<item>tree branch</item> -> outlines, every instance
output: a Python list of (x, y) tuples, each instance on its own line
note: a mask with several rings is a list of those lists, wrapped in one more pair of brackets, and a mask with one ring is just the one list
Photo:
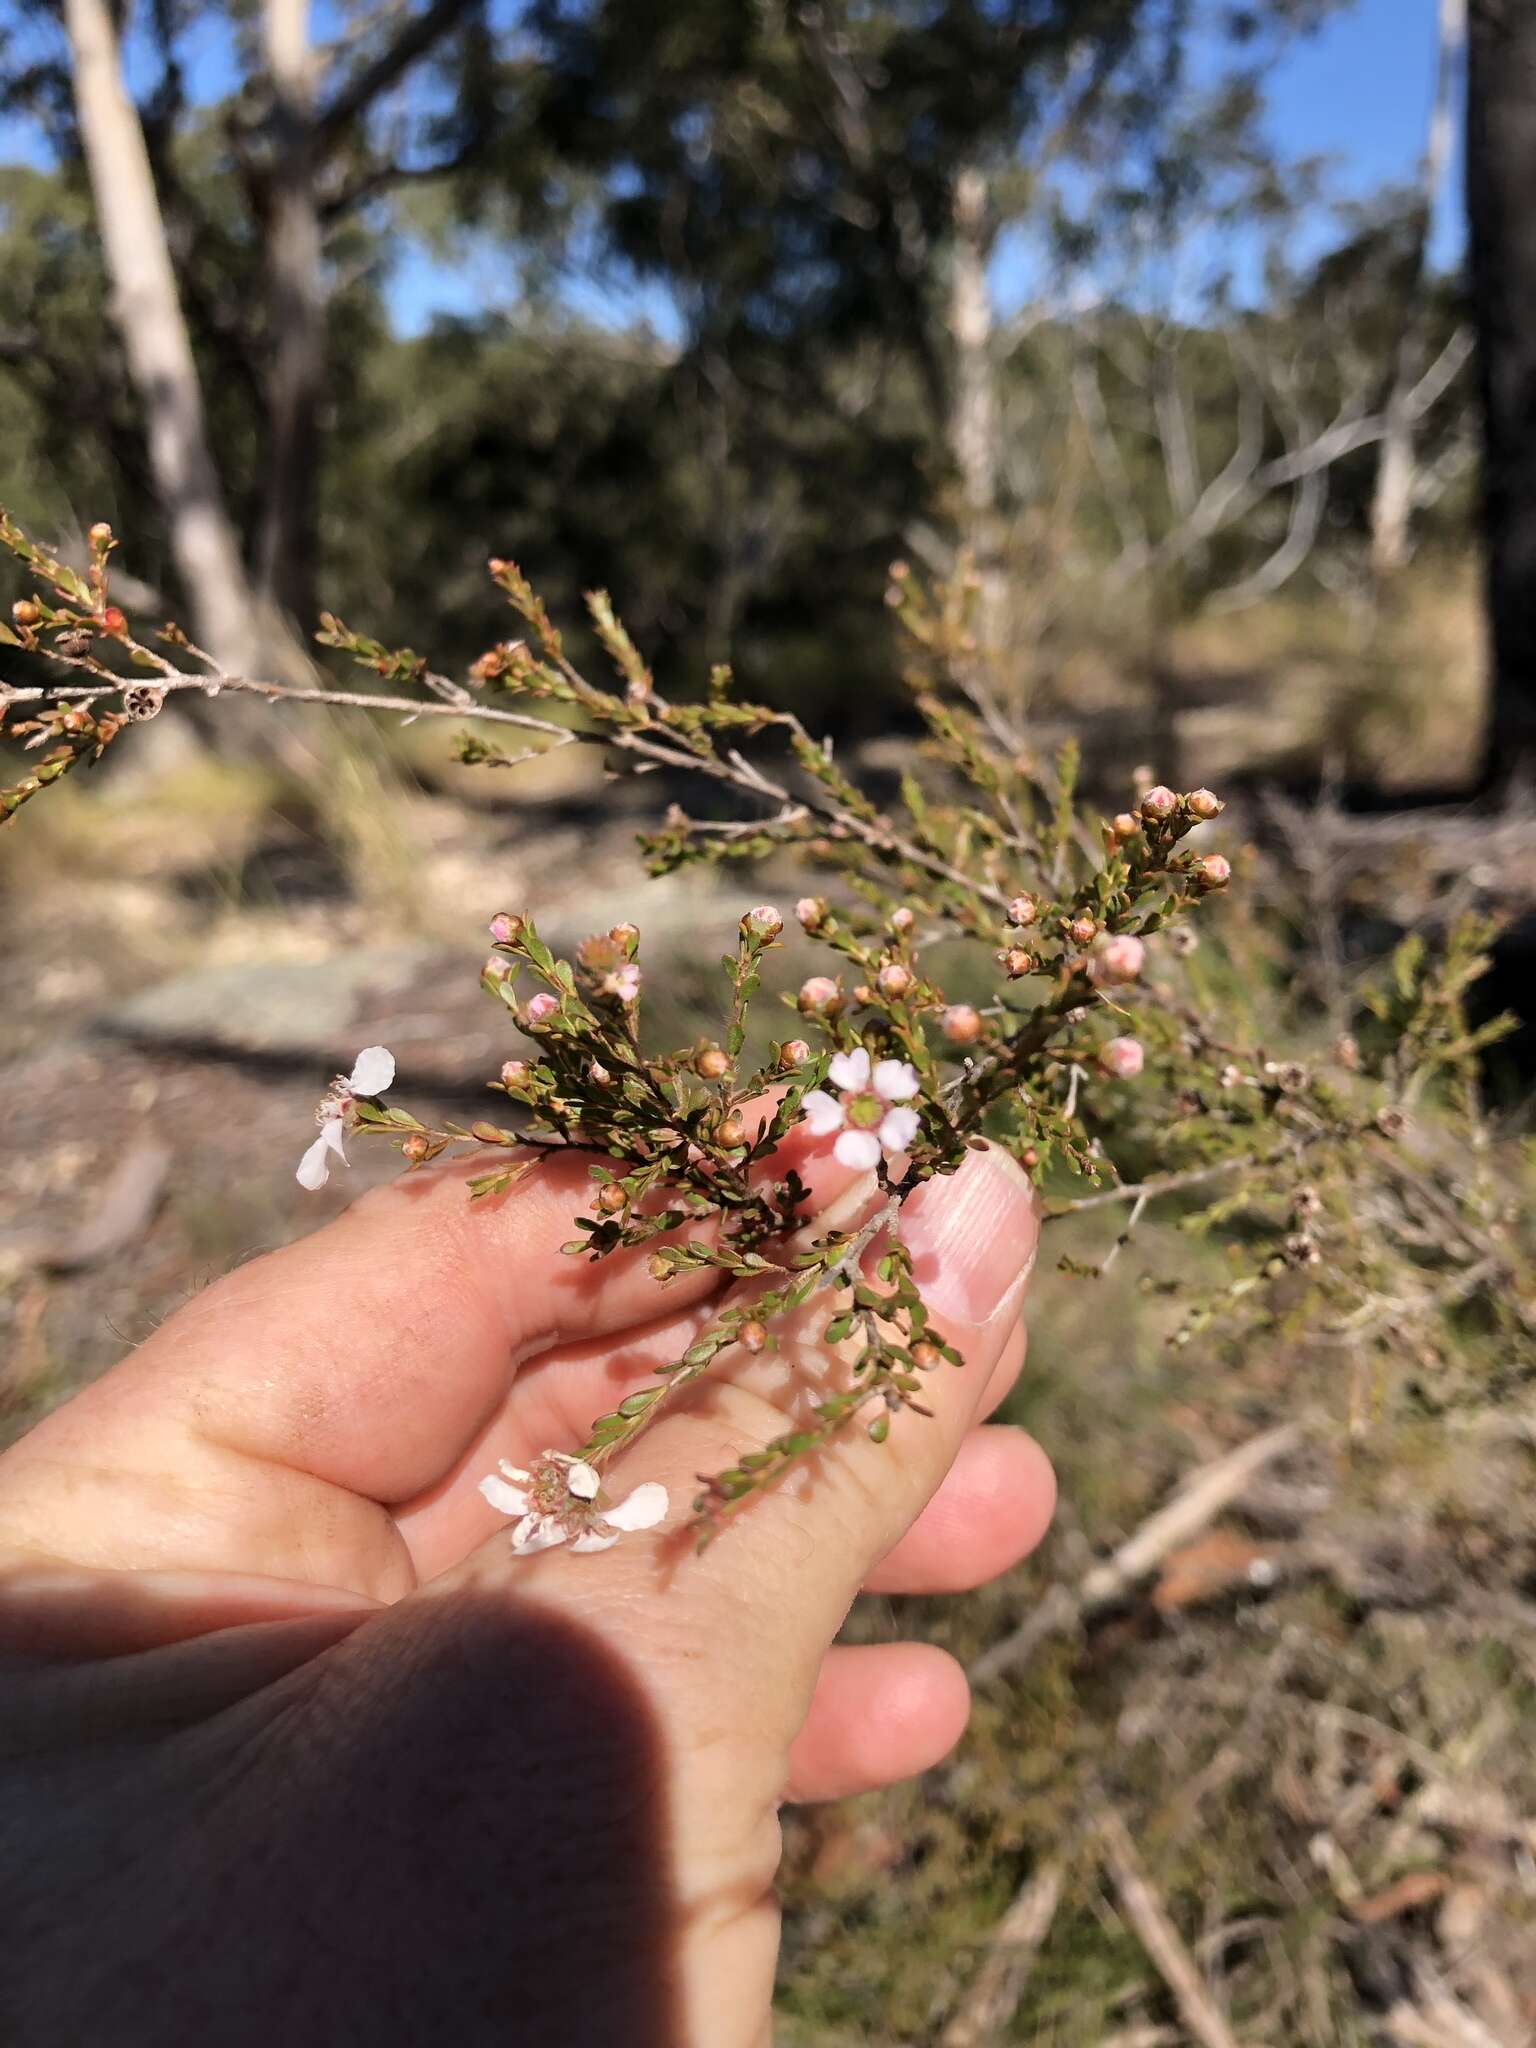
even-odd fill
[(312, 133), (316, 151), (322, 154), (336, 146), (349, 128), (418, 59), (455, 26), (474, 0), (434, 0), (423, 12), (407, 21), (376, 56), (345, 82), (316, 119)]

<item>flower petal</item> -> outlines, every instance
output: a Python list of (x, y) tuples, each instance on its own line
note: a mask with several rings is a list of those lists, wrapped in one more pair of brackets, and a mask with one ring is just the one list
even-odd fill
[(870, 1056), (867, 1049), (861, 1046), (850, 1052), (835, 1055), (830, 1062), (828, 1072), (830, 1080), (839, 1088), (849, 1092), (859, 1093), (868, 1086), (870, 1074)]
[(911, 1063), (894, 1059), (880, 1061), (874, 1068), (872, 1079), (873, 1092), (887, 1102), (903, 1102), (920, 1092), (920, 1078)]
[(319, 1134), (303, 1154), (295, 1176), (300, 1185), (310, 1191), (316, 1191), (327, 1183), (329, 1176), (328, 1152), (335, 1150), (345, 1159), (339, 1139), (340, 1119), (328, 1119), (322, 1124)]
[(879, 1125), (877, 1134), (879, 1144), (888, 1155), (906, 1151), (911, 1145), (917, 1134), (919, 1126), (918, 1113), (909, 1108), (899, 1107), (888, 1111)]
[(394, 1082), (396, 1071), (396, 1062), (392, 1053), (384, 1046), (365, 1047), (358, 1055), (347, 1083), (352, 1093), (366, 1097), (374, 1097), (384, 1094)]
[(881, 1142), (873, 1130), (846, 1129), (839, 1136), (834, 1147), (834, 1156), (838, 1162), (855, 1171), (868, 1171), (877, 1165), (881, 1156)]
[(573, 1539), (570, 1546), (573, 1553), (591, 1553), (606, 1550), (619, 1541), (619, 1533), (616, 1529), (608, 1533), (600, 1533), (593, 1528), (583, 1531)]
[(578, 1460), (571, 1463), (566, 1475), (566, 1484), (569, 1492), (577, 1498), (587, 1500), (595, 1498), (601, 1487), (601, 1476), (590, 1463)]
[(532, 1554), (545, 1548), (558, 1545), (566, 1540), (566, 1529), (551, 1517), (529, 1515), (512, 1533), (512, 1546), (514, 1553), (520, 1556)]
[(667, 1512), (669, 1499), (667, 1487), (657, 1482), (646, 1482), (636, 1487), (624, 1500), (602, 1510), (602, 1519), (611, 1528), (618, 1531), (631, 1532), (653, 1527), (661, 1521)]
[(824, 1137), (841, 1128), (845, 1120), (845, 1112), (841, 1102), (825, 1090), (817, 1089), (808, 1092), (802, 1099), (802, 1110), (805, 1121), (813, 1137)]
[(523, 1489), (496, 1475), (488, 1475), (480, 1480), (478, 1489), (481, 1494), (498, 1512), (511, 1518), (520, 1518), (528, 1512), (528, 1496)]

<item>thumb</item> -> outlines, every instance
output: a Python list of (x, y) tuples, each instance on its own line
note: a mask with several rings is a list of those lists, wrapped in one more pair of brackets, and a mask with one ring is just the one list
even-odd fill
[[(899, 1226), (934, 1324), (965, 1360), (928, 1375), (931, 1418), (903, 1412), (880, 1445), (857, 1426), (753, 1499), (702, 1555), (680, 1548), (675, 1530), (632, 1535), (599, 1557), (571, 1555), (563, 1546), (514, 1562), (504, 1533), (405, 1605), (410, 1610), (488, 1592), (522, 1636), (545, 1616), (599, 1637), (644, 1701), (667, 1767), (667, 1848), (681, 1935), (672, 1974), (686, 2019), (668, 2038), (739, 2048), (764, 2042), (778, 1927), (772, 1892), (779, 1847), (777, 1808), (786, 1790), (789, 1750), (807, 1715), (821, 1662), (865, 1574), (900, 1538), (938, 1488), (968, 1429), (984, 1410), (988, 1385), (1013, 1328), (1038, 1241), (1038, 1211), (1031, 1185), (1012, 1159), (992, 1148), (969, 1154), (956, 1175), (924, 1184), (906, 1203)], [(851, 1362), (821, 1340), (829, 1308), (825, 1297), (781, 1343), (691, 1387), (623, 1461), (615, 1496), (637, 1481), (666, 1485), (676, 1521), (700, 1474), (717, 1469), (785, 1431), (787, 1408), (847, 1384)]]
[[(781, 1674), (794, 1666), (806, 1686), (870, 1568), (900, 1540), (939, 1487), (968, 1431), (980, 1419), (989, 1384), (1018, 1316), (1038, 1242), (1038, 1208), (1032, 1184), (1007, 1153), (990, 1147), (969, 1154), (956, 1175), (927, 1181), (904, 1205), (898, 1226), (934, 1330), (961, 1354), (961, 1367), (941, 1365), (926, 1377), (922, 1400), (932, 1415), (903, 1411), (893, 1415), (885, 1442), (872, 1441), (862, 1419), (790, 1470), (781, 1482), (748, 1499), (702, 1556), (674, 1569), (674, 1592), (703, 1577), (729, 1595), (736, 1630), (768, 1630)], [(828, 1347), (822, 1338), (835, 1302), (825, 1291), (778, 1331), (781, 1349), (763, 1352), (707, 1384), (700, 1400), (659, 1421), (622, 1468), (620, 1491), (633, 1480), (659, 1479), (680, 1505), (697, 1490), (697, 1476), (737, 1463), (742, 1453), (813, 1420), (814, 1403), (852, 1384), (851, 1347)]]
[(643, 1630), (639, 1661), (656, 1663), (658, 1645), (689, 1637), (701, 1652), (706, 1684), (751, 1693), (757, 1725), (787, 1745), (799, 1728), (823, 1656), (870, 1568), (896, 1544), (938, 1489), (966, 1434), (982, 1414), (989, 1383), (1015, 1324), (1038, 1242), (1038, 1208), (1032, 1184), (1008, 1154), (991, 1146), (969, 1154), (957, 1174), (925, 1183), (905, 1204), (899, 1226), (934, 1327), (962, 1355), (962, 1367), (940, 1366), (928, 1376), (923, 1395), (933, 1414), (899, 1413), (882, 1444), (857, 1423), (747, 1502), (700, 1556), (679, 1549), (675, 1529), (701, 1475), (727, 1466), (808, 1418), (808, 1405), (851, 1383), (851, 1361), (821, 1338), (832, 1306), (829, 1295), (811, 1298), (795, 1322), (778, 1326), (780, 1349), (747, 1355), (689, 1389), (623, 1460), (609, 1489), (617, 1500), (636, 1482), (661, 1482), (671, 1501), (670, 1530), (628, 1538), (598, 1560), (555, 1550), (513, 1563), (505, 1533), (490, 1540), (463, 1569), (475, 1582), (505, 1583), (509, 1572), (525, 1597), (570, 1601)]

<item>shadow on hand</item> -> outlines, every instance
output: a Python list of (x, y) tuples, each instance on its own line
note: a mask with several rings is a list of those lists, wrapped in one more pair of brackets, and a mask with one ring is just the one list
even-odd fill
[(250, 2048), (404, 2044), (672, 2048), (682, 2031), (673, 1991), (679, 1930), (673, 1893), (664, 1743), (652, 1708), (632, 1674), (602, 1642), (563, 1616), (480, 1590), (400, 1603), (269, 1685), (193, 1724), (105, 1735), (111, 1691), (151, 1658), (185, 1654), (188, 1644), (94, 1664), (104, 1692), (78, 1741), (64, 1731), (7, 1759), (0, 1740), (0, 1921), (6, 1928), (7, 1963), (0, 1973), (0, 2037), (9, 2042)]

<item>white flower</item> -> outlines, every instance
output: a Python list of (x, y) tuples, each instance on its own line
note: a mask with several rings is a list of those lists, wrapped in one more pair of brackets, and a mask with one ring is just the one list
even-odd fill
[(656, 1481), (641, 1484), (619, 1502), (598, 1506), (602, 1478), (589, 1462), (547, 1449), (527, 1471), (500, 1460), (499, 1473), (480, 1480), (479, 1492), (499, 1512), (516, 1521), (511, 1536), (513, 1553), (521, 1557), (568, 1541), (573, 1552), (590, 1553), (606, 1550), (618, 1541), (619, 1535), (655, 1527), (668, 1510), (668, 1490)]
[(369, 1046), (359, 1052), (350, 1075), (337, 1078), (317, 1111), (320, 1133), (303, 1154), (295, 1174), (299, 1184), (309, 1191), (319, 1190), (329, 1179), (331, 1153), (347, 1163), (342, 1137), (356, 1097), (375, 1098), (384, 1094), (394, 1081), (397, 1066), (393, 1055), (384, 1046)]
[(918, 1093), (921, 1080), (910, 1063), (889, 1058), (873, 1065), (865, 1047), (835, 1056), (829, 1063), (828, 1078), (841, 1092), (840, 1098), (822, 1090), (812, 1090), (803, 1099), (804, 1118), (813, 1136), (822, 1137), (838, 1132), (833, 1154), (841, 1164), (865, 1172), (877, 1165), (883, 1152), (888, 1158), (908, 1150), (920, 1127), (917, 1111), (899, 1106)]

